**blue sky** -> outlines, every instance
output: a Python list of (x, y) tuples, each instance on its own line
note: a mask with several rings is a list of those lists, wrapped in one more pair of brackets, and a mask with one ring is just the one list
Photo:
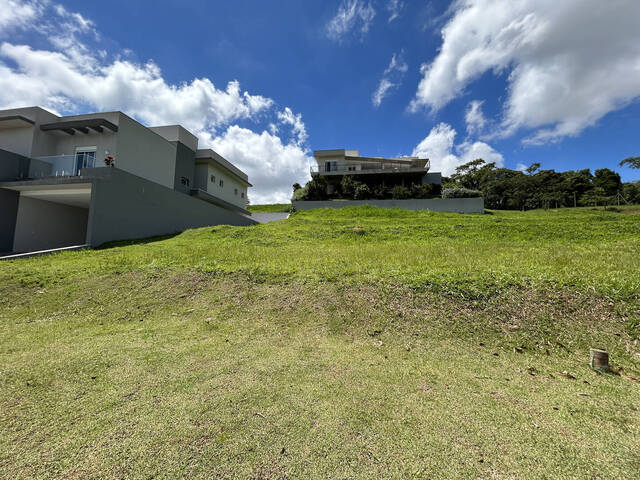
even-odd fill
[(0, 75), (0, 108), (38, 104), (62, 114), (88, 111), (121, 109), (147, 125), (181, 123), (198, 134), (202, 146), (212, 146), (248, 173), (255, 187), (249, 196), (254, 203), (287, 199), (291, 183), (306, 181), (312, 149), (353, 148), (367, 155), (391, 156), (416, 154), (430, 157), (433, 165), (447, 173), (460, 164), (479, 156), (514, 169), (536, 162), (558, 170), (608, 167), (618, 170), (626, 181), (638, 180), (639, 172), (616, 166), (624, 157), (640, 155), (640, 36), (633, 25), (640, 16), (638, 1), (461, 0), (457, 2), (392, 0), (282, 1), (100, 1), (0, 0)]

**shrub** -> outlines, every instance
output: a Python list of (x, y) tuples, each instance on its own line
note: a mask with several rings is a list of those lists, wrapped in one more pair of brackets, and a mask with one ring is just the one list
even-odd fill
[(372, 192), (372, 198), (377, 199), (385, 199), (389, 198), (389, 190), (382, 185), (377, 185), (373, 187)]
[(482, 197), (483, 195), (481, 191), (464, 188), (446, 188), (442, 190), (442, 198), (473, 198)]
[(352, 177), (348, 175), (344, 175), (342, 179), (340, 185), (340, 189), (341, 197), (347, 199), (353, 199), (354, 197), (356, 187), (359, 182), (354, 181)]
[(371, 196), (371, 192), (369, 188), (366, 184), (360, 183), (358, 181), (358, 183), (355, 188), (354, 194), (353, 196), (354, 200), (361, 200), (370, 199), (372, 195)]
[(294, 190), (292, 198), (292, 200), (302, 201), (303, 200), (307, 200), (308, 198), (308, 187), (306, 184), (305, 187), (302, 187), (298, 189)]
[(327, 191), (327, 182), (325, 178), (319, 175), (314, 177), (303, 187), (307, 189), (307, 198), (304, 200), (325, 200), (328, 198)]
[(392, 192), (392, 198), (395, 199), (407, 199), (411, 197), (411, 193), (408, 188), (405, 187), (400, 185), (397, 185), (393, 187)]

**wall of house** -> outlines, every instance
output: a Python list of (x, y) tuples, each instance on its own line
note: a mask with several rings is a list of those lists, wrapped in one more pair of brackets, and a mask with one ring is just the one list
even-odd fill
[(35, 127), (33, 125), (28, 127), (24, 127), (0, 129), (0, 148), (11, 152), (29, 157), (31, 152)]
[(155, 182), (172, 189), (174, 188), (176, 161), (176, 146), (164, 138), (120, 112), (119, 127), (117, 138), (117, 148), (116, 167), (130, 173)]
[[(195, 183), (195, 152), (180, 142), (175, 142), (176, 148), (176, 156), (174, 182), (174, 189), (188, 194), (191, 189), (196, 188)], [(187, 180), (186, 185), (183, 179)]]
[(208, 192), (209, 180), (209, 168), (208, 164), (204, 163), (199, 163), (195, 165), (194, 176), (195, 174), (194, 181), (195, 188)]
[(363, 200), (309, 201), (293, 201), (292, 203), (295, 208), (299, 210), (307, 210), (321, 208), (339, 208), (366, 205), (383, 208), (400, 208), (410, 210), (425, 210), (437, 212), (472, 213), (484, 213), (484, 202), (483, 198), (458, 198), (454, 199), (418, 199), (396, 200)]
[[(246, 209), (247, 201), (247, 185), (239, 180), (235, 176), (230, 174), (227, 170), (212, 164), (208, 164), (206, 181), (207, 181), (206, 191), (210, 194), (239, 207)], [(216, 178), (214, 183), (211, 178), (212, 174)], [(220, 180), (224, 182), (220, 187)]]
[(18, 253), (85, 244), (86, 240), (88, 213), (87, 209), (20, 196), (16, 215), (13, 251)]
[(0, 189), (0, 254), (12, 253), (13, 249), (16, 219), (17, 215), (19, 194), (18, 192), (4, 189)]
[(116, 169), (96, 169), (87, 173), (94, 178), (90, 211), (88, 240), (93, 247), (110, 241), (143, 238), (180, 232), (186, 229), (212, 225), (224, 224), (244, 226), (257, 223), (250, 218), (181, 193), (169, 188)]
[(8, 116), (19, 115), (34, 121), (36, 125), (14, 128), (0, 129), (0, 148), (29, 157), (33, 156), (34, 147), (40, 143), (44, 143), (48, 145), (48, 139), (45, 132), (40, 131), (39, 126), (42, 123), (48, 123), (56, 121), (59, 117), (45, 110), (38, 107), (28, 107), (24, 108), (11, 109), (2, 111), (2, 116)]

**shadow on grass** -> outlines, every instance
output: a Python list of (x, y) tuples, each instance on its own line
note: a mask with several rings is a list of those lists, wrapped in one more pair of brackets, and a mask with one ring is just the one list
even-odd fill
[(99, 246), (94, 248), (94, 250), (101, 250), (119, 247), (135, 245), (140, 245), (162, 241), (170, 239), (183, 233), (184, 232), (174, 232), (176, 233), (163, 235), (149, 237), (138, 239), (121, 240), (109, 242), (103, 244)]

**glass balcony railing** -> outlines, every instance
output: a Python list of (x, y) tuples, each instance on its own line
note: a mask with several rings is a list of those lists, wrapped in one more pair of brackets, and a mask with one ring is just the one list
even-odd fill
[(69, 155), (49, 156), (32, 158), (30, 162), (29, 171), (29, 178), (59, 177), (60, 176), (74, 176), (79, 175), (81, 168), (94, 168), (95, 160), (95, 152), (87, 152), (85, 153), (78, 153), (74, 155)]
[(414, 162), (395, 162), (391, 161), (381, 162), (372, 162), (327, 164), (323, 165), (313, 166), (310, 169), (311, 173), (350, 172), (366, 172), (370, 171), (383, 172), (416, 172), (429, 170), (430, 166), (429, 160), (426, 159)]

